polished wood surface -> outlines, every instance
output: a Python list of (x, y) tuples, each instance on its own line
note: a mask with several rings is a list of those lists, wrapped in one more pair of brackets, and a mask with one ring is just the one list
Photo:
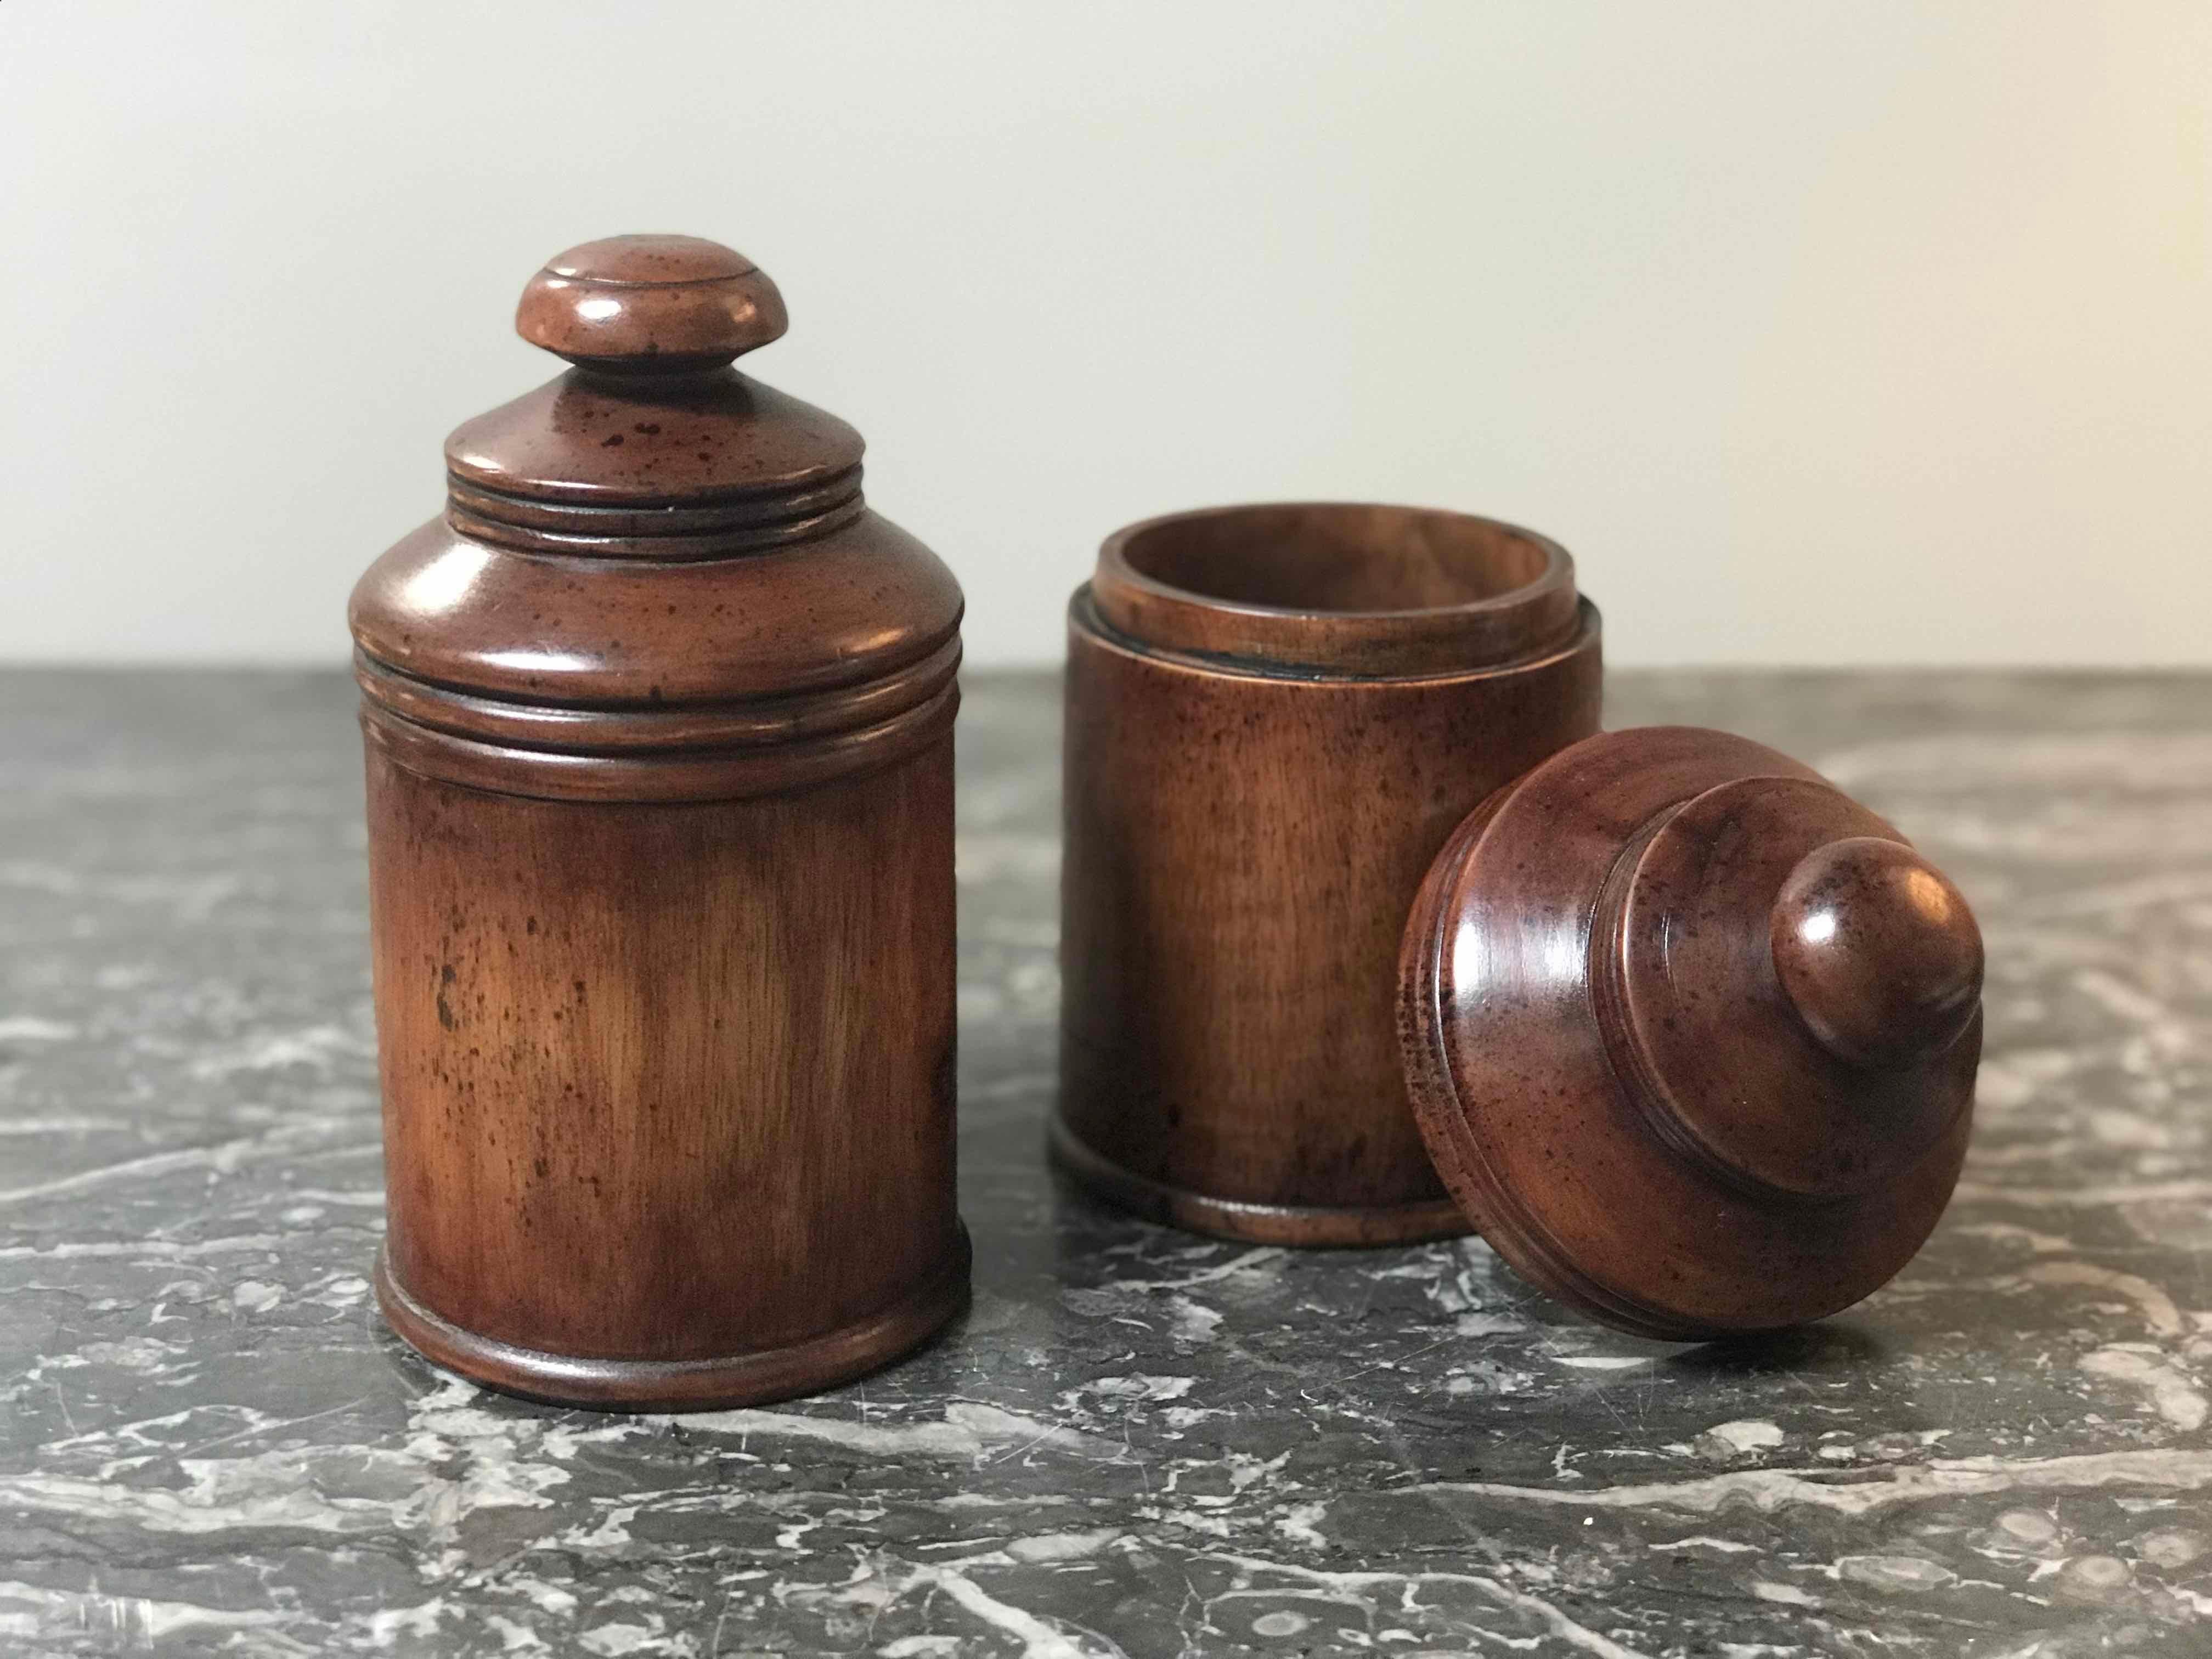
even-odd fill
[(457, 686), (524, 707), (577, 706), (647, 714), (822, 691), (853, 695), (941, 652), (956, 640), (962, 599), (951, 575), (918, 541), (866, 510), (807, 540), (799, 557), (750, 558), (743, 532), (723, 532), (718, 555), (670, 560), (637, 552), (515, 558), (509, 552), (553, 553), (552, 548), (509, 550), (457, 528), (451, 516), (420, 526), (371, 567), (356, 592), (352, 617), (359, 649), (395, 672), (432, 684)]
[(1902, 842), (1879, 837), (1853, 837), (1816, 847), (1794, 866), (1775, 900), (1769, 921), (1770, 946), (1778, 978), (1805, 1024), (1826, 1048), (1845, 1060), (1882, 1070), (1898, 1069), (1950, 1045), (1978, 1008), (1984, 964), (1982, 938), (1966, 900), (1948, 878)]
[(517, 313), (517, 331), (536, 346), (608, 373), (678, 374), (724, 363), (783, 336), (788, 318), (780, 290), (750, 260), (717, 243), (683, 235), (631, 235), (586, 243), (554, 258), (526, 288)]
[(961, 1291), (953, 1184), (953, 878), (943, 832), (951, 813), (951, 751), (943, 741), (914, 761), (815, 790), (711, 804), (581, 805), (469, 789), (405, 768), (380, 744), (370, 748), (371, 888), (390, 1215), (385, 1260), (396, 1325), (418, 1337), (417, 1306), (483, 1343), (558, 1358), (562, 1371), (484, 1349), (472, 1375), (517, 1391), (619, 1405), (648, 1384), (657, 1405), (712, 1404), (798, 1391), (892, 1358), (920, 1333), (892, 1328), (808, 1376), (787, 1351), (874, 1323), (891, 1307), (940, 1323)]
[(1948, 1201), (1967, 1144), (1980, 1046), (1981, 942), (1963, 897), (1886, 823), (1797, 763), (1748, 740), (1693, 728), (1655, 727), (1593, 737), (1553, 758), (1469, 815), (1436, 862), (1406, 927), (1401, 982), (1401, 1036), (1415, 1110), (1437, 1168), (1488, 1241), (1526, 1278), (1602, 1321), (1645, 1335), (1691, 1340), (1781, 1328), (1841, 1310), (1892, 1279), (1923, 1243)]
[(1384, 505), (1287, 503), (1225, 507), (1182, 514), (1133, 526), (1109, 538), (1101, 548), (1091, 602), (1106, 629), (1158, 650), (1244, 664), (1251, 672), (1392, 678), (1458, 674), (1538, 654), (1575, 640), (1582, 624), (1571, 557), (1548, 538), (1470, 515)]
[(637, 238), (589, 245), (554, 259), (526, 291), (517, 328), (579, 364), (549, 386), (462, 427), (448, 442), (449, 510), (378, 560), (356, 587), (351, 611), (368, 754), (373, 933), (390, 1212), (378, 1294), (393, 1328), (439, 1363), (519, 1395), (592, 1406), (708, 1407), (774, 1399), (834, 1384), (910, 1350), (965, 1305), (968, 1255), (954, 1203), (954, 914), (951, 761), (961, 593), (933, 554), (866, 507), (853, 428), (727, 366), (783, 329), (781, 299), (743, 256), (689, 238)]
[(1066, 726), (1060, 1092), (1053, 1138), (1060, 1165), (1096, 1193), (1141, 1212), (1221, 1237), (1294, 1243), (1376, 1243), (1464, 1232), (1468, 1224), (1432, 1170), (1409, 1108), (1394, 1033), (1394, 976), (1403, 919), (1431, 859), (1459, 820), (1489, 793), (1598, 725), (1599, 661), (1595, 612), (1577, 600), (1567, 554), (1541, 538), (1465, 515), (1389, 507), (1318, 505), (1230, 509), (1152, 521), (1113, 537), (1071, 609)]

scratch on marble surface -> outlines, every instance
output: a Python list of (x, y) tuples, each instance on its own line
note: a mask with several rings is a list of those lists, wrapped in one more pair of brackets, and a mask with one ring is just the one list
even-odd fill
[(2011, 1223), (1955, 1224), (1951, 1230), (1959, 1237), (1983, 1237), (2020, 1244), (2033, 1254), (2079, 1253), (2081, 1247), (2075, 1240), (2063, 1236), (2046, 1233)]
[(1006, 1447), (1063, 1451), (1109, 1461), (1126, 1457), (1126, 1449), (1119, 1443), (983, 1403), (956, 1401), (946, 1404), (941, 1421), (898, 1424), (868, 1424), (826, 1416), (754, 1409), (671, 1415), (646, 1413), (634, 1421), (675, 1425), (690, 1431), (819, 1441), (875, 1455), (915, 1455), (943, 1459), (975, 1460)]
[(239, 1630), (269, 1627), (286, 1622), (286, 1613), (273, 1608), (224, 1609), (179, 1601), (49, 1589), (18, 1582), (0, 1582), (0, 1633), (29, 1640), (69, 1632), (91, 1636), (112, 1635), (132, 1645), (165, 1643), (170, 1637), (197, 1629)]
[(34, 1016), (18, 1015), (0, 1018), (0, 1042), (60, 1042), (72, 1040), (80, 1034), (76, 1026)]
[(2039, 1261), (2016, 1273), (1962, 1281), (1937, 1282), (1910, 1275), (1895, 1281), (1881, 1293), (1886, 1297), (1905, 1298), (1938, 1293), (1954, 1295), (1979, 1291), (2017, 1292), (2031, 1285), (2087, 1287), (2112, 1291), (2136, 1310), (2148, 1329), (2162, 1337), (2179, 1337), (2185, 1333), (2189, 1324), (2169, 1293), (2142, 1276), (2082, 1261)]
[(263, 1528), (295, 1529), (327, 1534), (365, 1533), (388, 1528), (395, 1521), (393, 1505), (388, 1501), (329, 1499), (313, 1489), (293, 1458), (284, 1468), (266, 1472), (272, 1477), (265, 1485), (227, 1481), (213, 1466), (203, 1465), (185, 1490), (132, 1486), (91, 1478), (34, 1474), (0, 1476), (0, 1507), (89, 1521), (119, 1522), (153, 1533), (207, 1534)]
[(1674, 1540), (1653, 1542), (1647, 1547), (1655, 1551), (1682, 1549), (1709, 1549), (1725, 1553), (1759, 1553), (1759, 1547), (1753, 1544), (1700, 1534), (1697, 1534)]
[(1395, 1493), (1455, 1494), (1567, 1507), (1616, 1510), (1658, 1509), (1712, 1515), (1739, 1503), (1766, 1514), (1796, 1504), (1857, 1516), (1899, 1504), (2016, 1491), (2087, 1491), (2121, 1486), (2196, 1492), (2212, 1486), (2212, 1449), (2132, 1449), (2042, 1458), (1965, 1458), (1858, 1470), (1768, 1468), (1680, 1480), (1589, 1489), (1553, 1488), (1479, 1481), (1435, 1481), (1389, 1489)]
[(2177, 1045), (2188, 1046), (2188, 1033), (2164, 1002), (2106, 970), (2092, 969), (2075, 972), (2072, 981), (2075, 988), (2122, 1020), (2159, 1035), (2169, 1036)]
[(1887, 738), (1825, 750), (1814, 764), (1823, 775), (1845, 789), (1910, 781), (1948, 792), (1994, 784), (2015, 787), (2026, 777), (2054, 789), (2063, 778), (2085, 777), (2134, 788), (2147, 795), (2172, 791), (2177, 778), (2212, 776), (2212, 736), (2196, 732), (2132, 735), (2127, 742), (2116, 742), (2111, 732), (2008, 733), (1997, 739), (1979, 730), (1936, 735)]
[[(144, 1155), (9, 1189), (0, 1189), (0, 1206), (64, 1195), (75, 1196), (114, 1182), (151, 1179), (198, 1168), (232, 1173), (248, 1161), (289, 1153), (329, 1139), (336, 1129), (357, 1134), (360, 1126), (352, 1121), (338, 1124), (311, 1121), (283, 1125), (256, 1135), (239, 1137), (218, 1143)], [(380, 1150), (380, 1142), (363, 1143), (368, 1150)]]
[(1278, 1574), (1317, 1585), (1354, 1592), (1395, 1586), (1408, 1589), (1422, 1584), (1457, 1584), (1472, 1588), (1499, 1606), (1529, 1617), (1580, 1650), (1606, 1659), (1653, 1659), (1648, 1653), (1626, 1646), (1579, 1623), (1552, 1603), (1486, 1575), (1431, 1571), (1397, 1572), (1365, 1571), (1328, 1571), (1227, 1553), (1209, 1552), (1211, 1558), (1232, 1564), (1249, 1572)]
[[(1054, 1546), (1033, 1553), (1024, 1547), (1036, 1540), (1013, 1540), (1006, 1548), (970, 1553), (945, 1563), (917, 1564), (880, 1554), (869, 1557), (843, 1583), (794, 1589), (789, 1599), (814, 1602), (835, 1602), (866, 1609), (875, 1616), (921, 1592), (940, 1591), (974, 1618), (1021, 1641), (1023, 1659), (1129, 1659), (1122, 1647), (1093, 1631), (1012, 1604), (977, 1583), (973, 1574), (980, 1568), (1005, 1568), (1029, 1561), (1058, 1564), (1093, 1556), (1125, 1535), (1117, 1528), (1061, 1536)], [(923, 1646), (908, 1651), (934, 1651)]]
[(2024, 896), (2008, 908), (2014, 919), (2106, 916), (2196, 900), (2212, 899), (2212, 872), (2191, 872), (2100, 884), (2094, 883), (2041, 895)]
[(244, 1073), (273, 1070), (302, 1065), (326, 1072), (339, 1057), (368, 1058), (374, 1054), (374, 1043), (349, 1030), (332, 1024), (320, 1024), (297, 1030), (262, 1034), (191, 1060), (190, 1074), (203, 1080), (220, 1080)]
[(210, 1256), (243, 1253), (273, 1252), (285, 1243), (277, 1234), (240, 1234), (190, 1243), (154, 1238), (133, 1240), (66, 1240), (47, 1246), (20, 1245), (0, 1246), (0, 1260), (139, 1259), (174, 1262), (200, 1260)]
[(137, 1127), (121, 1117), (74, 1114), (38, 1117), (17, 1117), (0, 1119), (0, 1136), (25, 1137), (65, 1134), (110, 1133), (129, 1131)]
[(1150, 1279), (1118, 1279), (1104, 1288), (1129, 1294), (1186, 1291), (1254, 1272), (1285, 1261), (1290, 1252), (1280, 1247), (1267, 1246), (1248, 1249), (1224, 1262), (1176, 1278)]
[(2212, 1179), (2185, 1177), (2133, 1182), (2084, 1182), (2077, 1185), (2030, 1187), (1963, 1180), (1955, 1190), (1953, 1203), (2011, 1205), (2040, 1208), (2106, 1209), (2126, 1204), (2149, 1201), (2212, 1202)]
[(1064, 1626), (994, 1597), (952, 1566), (918, 1568), (914, 1579), (939, 1588), (970, 1613), (1022, 1641), (1024, 1659), (1127, 1659), (1121, 1646), (1086, 1632), (1079, 1638)]
[(2157, 1413), (2174, 1427), (2188, 1432), (2203, 1427), (2208, 1414), (2207, 1396), (2174, 1364), (2153, 1350), (2147, 1352), (2137, 1346), (2113, 1346), (2098, 1349), (2080, 1360), (2081, 1369), (2092, 1375), (2135, 1387), (2146, 1392)]

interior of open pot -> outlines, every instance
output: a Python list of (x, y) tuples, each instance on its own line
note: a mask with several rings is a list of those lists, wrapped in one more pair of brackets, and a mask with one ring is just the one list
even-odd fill
[(1251, 507), (1182, 515), (1138, 528), (1122, 543), (1121, 556), (1133, 573), (1158, 583), (1226, 604), (1334, 613), (1396, 612), (1456, 607), (1496, 599), (1540, 580), (1550, 566), (1548, 545), (1506, 525), (1454, 513), (1360, 503)]

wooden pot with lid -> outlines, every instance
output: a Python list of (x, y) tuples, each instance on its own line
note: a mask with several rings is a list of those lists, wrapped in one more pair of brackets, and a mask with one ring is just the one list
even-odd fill
[(1596, 623), (1563, 549), (1530, 532), (1458, 514), (1367, 506), (1225, 508), (1149, 521), (1111, 537), (1071, 611), (1066, 769), (1061, 1091), (1052, 1139), (1058, 1163), (1094, 1193), (1141, 1212), (1218, 1236), (1280, 1243), (1374, 1243), (1480, 1231), (1522, 1274), (1598, 1320), (1643, 1334), (1686, 1340), (1783, 1328), (1846, 1308), (1893, 1277), (1932, 1231), (1957, 1180), (1969, 1133), (1980, 1041), (1981, 939), (1964, 897), (1890, 825), (1786, 756), (1726, 733), (1678, 727), (1599, 733)]
[(548, 264), (523, 294), (517, 331), (574, 366), (548, 385), (461, 426), (447, 441), (448, 507), (371, 566), (350, 603), (367, 752), (372, 924), (390, 1221), (375, 1284), (393, 1328), (429, 1358), (487, 1385), (548, 1401), (599, 1407), (704, 1407), (780, 1398), (826, 1387), (881, 1365), (926, 1340), (966, 1304), (969, 1249), (955, 1207), (952, 739), (962, 594), (944, 564), (862, 501), (860, 435), (840, 420), (738, 373), (732, 360), (785, 331), (784, 303), (768, 276), (729, 249), (688, 237), (637, 235), (580, 246)]

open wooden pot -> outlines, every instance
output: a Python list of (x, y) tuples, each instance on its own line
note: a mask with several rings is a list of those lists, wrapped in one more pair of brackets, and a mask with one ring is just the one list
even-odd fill
[(1981, 939), (1963, 896), (1887, 823), (1788, 757), (1729, 734), (1680, 727), (1599, 734), (1597, 623), (1562, 549), (1534, 533), (1458, 514), (1375, 506), (1231, 507), (1150, 521), (1111, 537), (1069, 615), (1061, 1091), (1052, 1142), (1060, 1164), (1093, 1192), (1143, 1213), (1217, 1236), (1288, 1244), (1382, 1243), (1479, 1230), (1525, 1277), (1599, 1319), (1641, 1334), (1687, 1338), (1781, 1328), (1850, 1306), (1901, 1269), (1941, 1217), (1965, 1155), (1980, 1041)]

